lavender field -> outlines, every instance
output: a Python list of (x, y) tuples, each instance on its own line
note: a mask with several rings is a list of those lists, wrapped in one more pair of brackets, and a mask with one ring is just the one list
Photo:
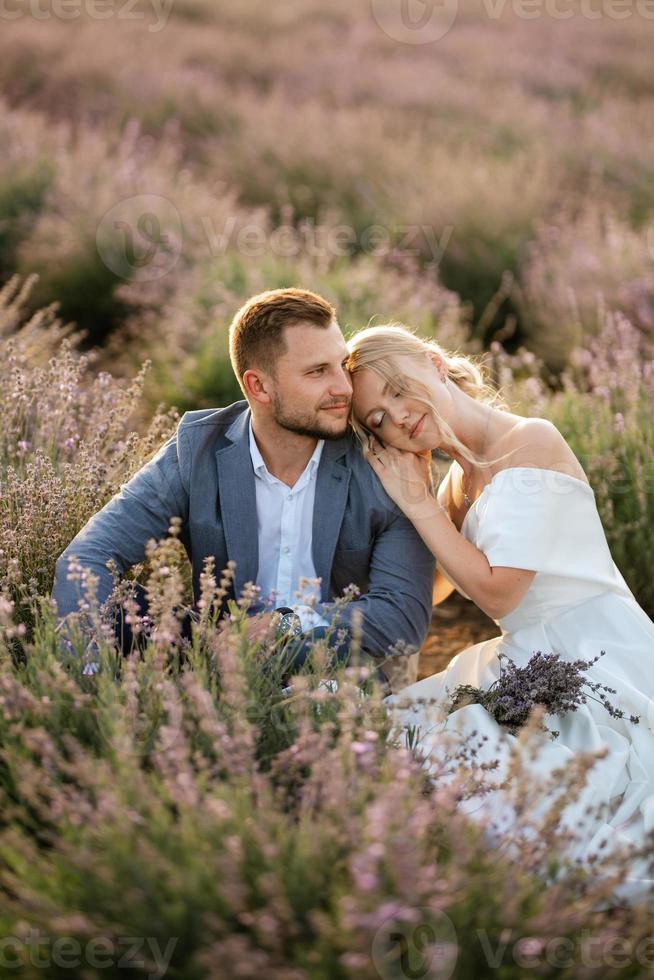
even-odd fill
[(258, 670), (258, 650), (243, 638), (247, 596), (219, 642), (215, 616), (229, 570), (206, 569), (203, 616), (182, 658), (177, 609), (192, 602), (189, 568), (174, 529), (124, 583), (141, 582), (151, 590), (156, 630), (143, 656), (119, 661), (98, 608), (89, 608), (103, 658), (98, 676), (82, 674), (82, 636), (75, 656), (62, 660), (50, 596), (56, 558), (88, 520), (174, 431), (183, 410), (226, 405), (242, 396), (229, 364), (227, 328), (234, 313), (250, 295), (269, 288), (303, 285), (334, 302), (345, 335), (370, 323), (399, 320), (451, 349), (482, 355), (515, 412), (550, 418), (569, 441), (589, 477), (614, 559), (642, 607), (654, 617), (654, 6), (646, 0), (428, 2), (421, 0), (137, 0), (14, 0), (0, 5), (0, 953), (0, 977), (316, 978), (641, 977), (652, 971), (651, 908), (611, 906), (608, 897), (627, 868), (598, 862), (595, 876), (558, 860), (557, 805), (583, 786), (584, 770), (562, 774), (547, 810), (516, 798), (517, 829), (490, 852), (477, 823), (458, 812), (473, 778), (464, 759), (447, 779), (429, 780), (410, 744), (388, 744), (388, 723), (375, 692), (360, 700), (353, 667), (330, 696), (309, 670), (290, 702)]

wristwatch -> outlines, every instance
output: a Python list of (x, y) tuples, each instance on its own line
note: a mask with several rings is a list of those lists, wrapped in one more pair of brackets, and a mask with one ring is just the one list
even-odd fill
[(300, 618), (290, 607), (278, 607), (273, 611), (280, 616), (277, 624), (276, 631), (276, 640), (289, 639), (301, 635), (303, 631)]

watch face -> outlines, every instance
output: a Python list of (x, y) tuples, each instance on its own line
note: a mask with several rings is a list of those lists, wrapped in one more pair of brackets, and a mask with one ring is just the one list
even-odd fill
[(282, 615), (278, 625), (277, 632), (280, 637), (287, 637), (300, 635), (302, 632), (302, 628), (300, 619), (295, 613), (289, 612)]

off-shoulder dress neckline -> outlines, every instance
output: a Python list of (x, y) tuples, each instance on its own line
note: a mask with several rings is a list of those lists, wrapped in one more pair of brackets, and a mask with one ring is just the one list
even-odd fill
[(561, 471), (545, 467), (523, 466), (514, 466), (510, 467), (506, 467), (498, 471), (484, 487), (478, 497), (473, 501), (463, 519), (460, 529), (461, 534), (468, 517), (475, 508), (477, 503), (491, 486), (497, 477), (506, 472), (520, 470), (531, 470), (555, 473), (559, 476), (565, 477), (587, 488), (594, 496), (594, 492), (589, 482)]

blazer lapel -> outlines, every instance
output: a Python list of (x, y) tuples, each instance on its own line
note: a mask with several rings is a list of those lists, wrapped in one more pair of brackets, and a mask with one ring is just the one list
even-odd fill
[(234, 582), (236, 599), (247, 582), (255, 582), (258, 574), (258, 536), (255, 482), (249, 446), (249, 428), (250, 410), (246, 409), (232, 424), (225, 434), (230, 443), (216, 451), (216, 459), (221, 513), (228, 558), (236, 563)]
[(329, 588), (333, 558), (343, 519), (348, 496), (348, 491), (351, 471), (346, 461), (347, 444), (342, 440), (337, 441), (326, 441), (318, 469), (314, 503), (312, 531), (312, 554), (316, 575), (321, 578), (321, 601), (329, 601)]

